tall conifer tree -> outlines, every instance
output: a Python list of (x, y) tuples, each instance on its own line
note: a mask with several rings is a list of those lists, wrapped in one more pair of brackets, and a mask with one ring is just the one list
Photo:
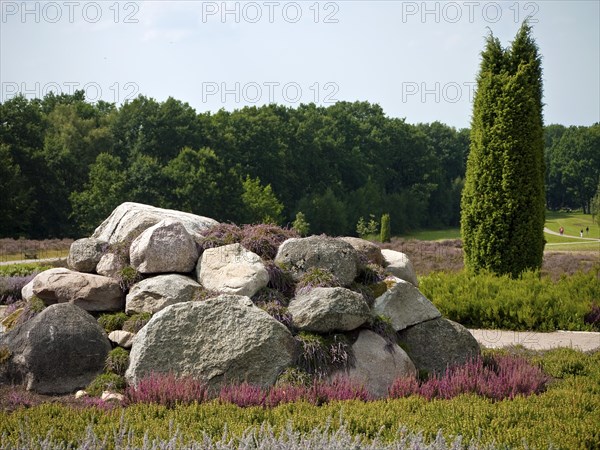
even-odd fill
[(544, 244), (543, 232), (545, 211), (542, 100), (542, 78), (541, 59), (529, 25), (524, 22), (509, 49), (503, 50), (498, 39), (490, 35), (487, 39), (477, 80), (471, 128), (471, 143), (461, 207), (461, 224), (466, 266), (475, 272), (485, 269), (500, 274), (509, 274), (515, 277), (525, 270), (541, 268)]

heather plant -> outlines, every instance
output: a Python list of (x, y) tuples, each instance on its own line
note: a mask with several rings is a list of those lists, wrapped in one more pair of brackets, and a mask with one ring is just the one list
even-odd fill
[(193, 299), (193, 301), (205, 301), (211, 298), (218, 297), (221, 293), (218, 291), (206, 289), (203, 285), (195, 292)]
[(282, 372), (279, 376), (277, 380), (276, 385), (290, 386), (308, 386), (313, 382), (313, 378), (310, 374), (303, 370), (297, 367), (289, 367)]
[(121, 290), (126, 294), (134, 284), (142, 280), (142, 276), (133, 266), (127, 265), (121, 269), (117, 277)]
[(18, 317), (15, 323), (15, 326), (22, 324), (30, 320), (36, 316), (43, 311), (46, 307), (45, 303), (38, 296), (33, 296), (26, 302), (25, 302), (22, 313)]
[(85, 389), (88, 394), (95, 397), (100, 396), (104, 391), (117, 392), (123, 392), (126, 387), (126, 382), (123, 376), (112, 373), (104, 373), (97, 376)]
[(300, 346), (300, 350), (297, 362), (298, 368), (304, 371), (317, 379), (324, 378), (334, 371), (345, 369), (353, 363), (353, 357), (351, 351), (351, 346), (346, 336), (339, 334), (324, 336), (314, 333), (302, 331), (295, 336)]
[(276, 303), (281, 306), (286, 307), (289, 305), (289, 299), (281, 291), (271, 288), (267, 287), (259, 290), (252, 298), (253, 302), (258, 306), (269, 303)]
[(600, 296), (600, 284), (595, 273), (579, 274), (554, 281), (535, 272), (523, 273), (518, 280), (506, 276), (497, 276), (486, 273), (471, 275), (465, 272), (459, 273), (436, 273), (420, 278), (420, 289), (425, 296), (432, 301), (444, 316), (467, 327), (497, 329), (541, 331), (569, 330), (584, 331), (600, 330), (597, 323), (586, 323), (585, 316), (591, 313), (591, 307)]
[(113, 331), (122, 329), (124, 324), (129, 318), (124, 312), (119, 312), (115, 313), (107, 313), (101, 314), (98, 320), (99, 325), (107, 332), (107, 334)]
[(380, 315), (372, 315), (370, 319), (367, 324), (367, 328), (381, 336), (386, 342), (385, 350), (391, 353), (394, 352), (394, 346), (398, 344), (398, 336), (393, 326), (391, 321), (388, 317)]
[(206, 231), (202, 239), (199, 240), (198, 245), (200, 252), (202, 252), (207, 249), (241, 242), (243, 237), (243, 233), (241, 228), (234, 224), (220, 223)]
[(584, 323), (592, 326), (596, 329), (600, 329), (600, 304), (592, 303), (589, 308), (589, 311), (585, 314), (584, 319)]
[(265, 261), (265, 267), (269, 275), (269, 281), (267, 287), (280, 292), (287, 297), (291, 297), (294, 295), (295, 283), (291, 272), (277, 265), (272, 261)]
[(138, 381), (137, 385), (132, 385), (128, 386), (125, 392), (125, 404), (130, 405), (138, 403), (155, 404), (170, 408), (182, 405), (189, 405), (193, 403), (203, 403), (209, 399), (208, 389), (207, 384), (190, 376), (179, 377), (172, 373), (153, 373)]
[(341, 284), (335, 275), (327, 269), (312, 267), (306, 271), (306, 273), (302, 275), (296, 286), (296, 294), (301, 294), (306, 293), (317, 287), (339, 287)]
[(368, 285), (379, 283), (385, 279), (387, 275), (385, 272), (385, 269), (377, 264), (371, 263), (366, 264), (362, 265), (357, 276), (356, 281), (363, 284)]
[(486, 359), (481, 357), (472, 360), (463, 365), (451, 367), (441, 376), (432, 377), (420, 383), (416, 378), (401, 378), (395, 381), (389, 391), (389, 397), (394, 398), (401, 398), (413, 395), (419, 395), (429, 400), (436, 398), (445, 399), (450, 399), (463, 394), (474, 394), (497, 401), (514, 398), (519, 395), (526, 396), (540, 393), (544, 391), (550, 379), (539, 367), (530, 363), (526, 360), (512, 355), (502, 355)]
[(32, 274), (21, 276), (14, 276), (0, 277), (0, 305), (9, 305), (22, 299), (21, 291), (24, 286), (33, 280), (37, 273), (32, 273)]
[(219, 392), (218, 397), (219, 401), (234, 404), (240, 407), (265, 406), (267, 391), (260, 386), (243, 382), (244, 383), (227, 384), (222, 386)]
[(287, 307), (283, 306), (279, 301), (275, 300), (276, 301), (260, 302), (256, 303), (258, 307), (262, 309), (289, 329), (294, 330), (293, 320), (291, 315), (288, 311)]
[(129, 364), (129, 352), (123, 348), (117, 347), (112, 349), (107, 356), (105, 364), (105, 371), (108, 373), (113, 373), (117, 375), (124, 376), (126, 371)]
[(140, 313), (134, 314), (127, 319), (123, 324), (122, 330), (133, 333), (137, 333), (139, 331), (148, 323), (152, 316), (152, 314), (147, 312)]
[(362, 295), (364, 300), (370, 308), (374, 305), (377, 295), (378, 297), (376, 290), (373, 288), (377, 285), (367, 285), (356, 282), (354, 282), (347, 288)]
[(255, 225), (245, 225), (242, 229), (243, 237), (240, 244), (245, 248), (257, 254), (266, 260), (273, 260), (277, 253), (279, 246), (286, 240), (290, 238), (296, 238), (300, 236), (294, 229), (286, 229), (275, 225), (267, 224), (259, 224)]

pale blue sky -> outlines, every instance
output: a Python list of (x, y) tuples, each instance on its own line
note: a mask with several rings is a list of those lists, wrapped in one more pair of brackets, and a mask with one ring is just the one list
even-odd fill
[(1, 0), (0, 60), (1, 102), (20, 92), (30, 97), (43, 95), (47, 90), (86, 88), (88, 98), (120, 102), (141, 94), (163, 101), (170, 96), (189, 103), (199, 112), (264, 104), (271, 101), (292, 106), (313, 101), (326, 105), (337, 100), (360, 100), (380, 104), (390, 117), (404, 117), (410, 123), (440, 121), (459, 128), (470, 126), (472, 91), (488, 27), (508, 47), (524, 18), (530, 13), (534, 36), (543, 56), (545, 122), (569, 125), (589, 125), (600, 120), (600, 1), (576, 1), (494, 2), (482, 1), (448, 2), (396, 1), (270, 1), (240, 2), (236, 1), (28, 2)]

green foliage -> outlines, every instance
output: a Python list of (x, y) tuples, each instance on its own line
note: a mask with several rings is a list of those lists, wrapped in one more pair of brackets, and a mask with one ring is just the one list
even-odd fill
[(12, 264), (4, 265), (0, 266), (0, 276), (9, 277), (22, 277), (47, 270), (52, 269), (54, 266), (38, 263), (26, 263), (24, 264)]
[(472, 114), (471, 143), (467, 165), (466, 180), (462, 196), (461, 230), (464, 244), (465, 265), (474, 272), (485, 270), (516, 277), (523, 271), (541, 269), (544, 244), (543, 232), (545, 207), (544, 184), (544, 142), (542, 116), (542, 82), (541, 59), (528, 24), (524, 22), (509, 50), (503, 50), (498, 39), (490, 35), (483, 53)]
[(390, 242), (391, 238), (390, 214), (384, 214), (381, 218), (380, 241), (384, 243), (389, 242)]
[(375, 216), (372, 214), (370, 214), (368, 223), (363, 217), (359, 218), (356, 228), (356, 231), (360, 238), (364, 238), (367, 236), (372, 235), (376, 233), (379, 227), (379, 223), (375, 220)]
[(100, 396), (104, 391), (119, 392), (124, 392), (126, 386), (126, 382), (123, 376), (112, 373), (104, 373), (97, 376), (85, 389), (88, 394), (95, 397)]
[(540, 278), (538, 273), (524, 272), (518, 280), (507, 276), (497, 276), (487, 273), (473, 275), (466, 272), (460, 273), (434, 273), (420, 278), (420, 289), (425, 296), (432, 301), (444, 316), (472, 328), (542, 331), (569, 330), (597, 330), (594, 325), (585, 323), (584, 318), (591, 306), (600, 296), (600, 285), (597, 278), (597, 273), (579, 274), (562, 278), (555, 282), (548, 278)]
[(292, 224), (292, 228), (301, 236), (305, 236), (309, 234), (310, 224), (306, 220), (304, 213), (299, 211), (296, 215), (293, 223)]
[(280, 374), (275, 385), (292, 386), (309, 386), (313, 381), (313, 377), (307, 372), (295, 367), (291, 367), (284, 370), (284, 372)]
[(124, 292), (128, 292), (131, 287), (142, 279), (142, 275), (133, 267), (128, 265), (121, 269), (118, 276), (119, 285)]
[(600, 219), (599, 221), (600, 213), (600, 180), (597, 187), (596, 192), (591, 202), (591, 212), (593, 221), (600, 224)]
[(335, 371), (348, 368), (353, 362), (353, 357), (351, 347), (347, 337), (341, 334), (321, 335), (304, 331), (302, 331), (295, 336), (300, 345), (300, 351), (297, 362), (298, 369), (309, 374), (314, 378), (320, 379), (326, 377)]
[(279, 224), (282, 220), (283, 204), (279, 202), (270, 185), (262, 186), (259, 178), (252, 179), (248, 175), (242, 185), (243, 189), (242, 200), (245, 210), (245, 223), (258, 223)]
[(101, 327), (108, 333), (117, 330), (122, 330), (124, 323), (130, 318), (123, 312), (119, 312), (115, 313), (107, 313), (103, 314), (98, 318), (98, 322)]
[[(78, 408), (53, 402), (34, 407), (0, 411), (0, 447), (17, 449), (22, 441), (40, 444), (47, 436), (64, 446), (78, 447), (92, 429), (100, 443), (106, 436), (110, 446), (110, 438), (131, 436), (130, 448), (144, 448), (144, 442), (152, 442), (156, 439), (173, 443), (176, 438), (174, 430), (179, 430), (177, 448), (185, 448), (204, 435), (219, 441), (227, 429), (226, 442), (255, 445), (257, 434), (252, 434), (242, 442), (237, 441), (250, 427), (271, 426), (276, 434), (297, 433), (295, 442), (319, 431), (327, 430), (334, 433), (343, 426), (351, 436), (365, 439), (361, 447), (349, 438), (341, 442), (343, 448), (387, 448), (383, 445), (400, 445), (409, 433), (421, 432), (428, 443), (442, 438), (448, 442), (461, 435), (463, 442), (454, 448), (462, 448), (473, 439), (477, 442), (473, 448), (489, 449), (526, 448), (596, 449), (600, 441), (598, 380), (600, 376), (600, 353), (589, 354), (567, 350), (554, 350), (540, 355), (528, 356), (545, 367), (570, 365), (569, 361), (577, 359), (583, 367), (577, 374), (569, 374), (556, 380), (542, 394), (496, 402), (474, 395), (462, 395), (449, 400), (429, 400), (413, 396), (397, 400), (363, 401), (333, 401), (317, 406), (305, 402), (287, 403), (270, 409), (261, 406), (244, 408), (220, 402), (194, 403), (173, 408), (152, 404), (138, 404), (114, 410), (103, 410), (96, 408)], [(335, 441), (325, 440), (317, 448), (328, 448)], [(367, 447), (377, 437), (379, 444)], [(439, 444), (432, 448), (446, 448)]]
[(121, 347), (117, 347), (111, 350), (107, 356), (105, 364), (105, 372), (115, 374), (120, 376), (124, 376), (129, 364), (129, 352)]
[(315, 267), (310, 267), (301, 277), (296, 286), (296, 292), (299, 293), (306, 292), (316, 287), (336, 287), (340, 286), (340, 283), (336, 276), (330, 271), (326, 269)]
[(139, 331), (148, 323), (152, 316), (152, 314), (147, 312), (142, 313), (134, 314), (127, 319), (123, 324), (122, 328), (124, 331), (128, 331), (133, 333), (137, 333)]

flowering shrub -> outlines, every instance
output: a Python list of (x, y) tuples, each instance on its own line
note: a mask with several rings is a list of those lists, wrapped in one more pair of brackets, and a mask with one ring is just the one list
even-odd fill
[(9, 305), (22, 299), (21, 291), (23, 287), (31, 281), (37, 274), (37, 272), (28, 275), (20, 276), (16, 276), (0, 277), (0, 305)]
[(463, 365), (449, 368), (443, 376), (431, 378), (420, 383), (414, 378), (401, 378), (395, 381), (389, 391), (389, 397), (394, 398), (401, 398), (413, 395), (419, 395), (429, 399), (437, 398), (448, 399), (467, 393), (471, 393), (495, 400), (512, 399), (520, 394), (526, 396), (543, 392), (550, 378), (537, 366), (532, 365), (523, 358), (505, 355), (492, 358), (477, 358)]
[(301, 294), (306, 293), (317, 287), (339, 287), (341, 284), (335, 275), (329, 270), (316, 267), (312, 267), (303, 274), (296, 286), (296, 294)]
[(290, 238), (296, 238), (300, 236), (295, 230), (286, 229), (275, 225), (265, 224), (259, 224), (255, 225), (245, 225), (242, 229), (243, 237), (240, 244), (245, 248), (257, 254), (267, 260), (273, 260), (277, 253), (279, 246), (286, 240)]
[(165, 406), (170, 408), (180, 405), (184, 405), (191, 404), (195, 402), (200, 403), (204, 402), (208, 400), (208, 389), (205, 383), (191, 377), (178, 377), (172, 373), (161, 374), (159, 373), (153, 373), (148, 376), (143, 378), (134, 386), (127, 387), (125, 394), (125, 403), (128, 405), (138, 403), (153, 403)]

